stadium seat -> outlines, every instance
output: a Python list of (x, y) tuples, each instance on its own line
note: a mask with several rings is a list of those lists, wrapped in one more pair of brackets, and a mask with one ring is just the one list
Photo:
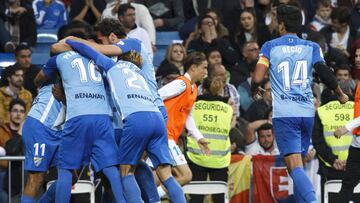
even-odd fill
[(46, 52), (42, 53), (33, 53), (32, 56), (32, 64), (38, 65), (42, 65), (46, 64), (46, 63), (50, 57), (49, 52)]
[(14, 53), (0, 53), (0, 67), (6, 67), (14, 64), (15, 62), (15, 58)]
[(153, 64), (155, 67), (159, 67), (161, 63), (165, 58), (166, 50), (166, 48), (158, 48), (154, 55), (153, 62)]
[(157, 46), (161, 46), (162, 45), (167, 46), (175, 41), (175, 42), (180, 41), (181, 41), (181, 39), (178, 32), (174, 31), (176, 32), (156, 32), (156, 44)]
[[(326, 182), (324, 188), (324, 203), (328, 203), (329, 201), (329, 193), (339, 193), (341, 189), (342, 181), (343, 180), (330, 180)], [(354, 189), (353, 193), (360, 193), (360, 184), (358, 184)]]
[(55, 28), (54, 30), (50, 29), (38, 29), (37, 32), (37, 43), (52, 43), (57, 42), (57, 31)]
[(224, 194), (224, 202), (227, 203), (229, 202), (228, 195), (228, 186), (226, 182), (220, 181), (192, 181), (182, 187), (185, 194), (205, 195), (212, 194)]
[[(96, 187), (95, 186), (91, 181), (87, 180), (78, 180), (76, 184), (74, 186), (71, 191), (71, 194), (87, 194), (87, 192), (90, 196), (90, 203), (95, 203), (95, 191)], [(54, 181), (51, 181), (47, 183), (47, 189), (49, 188)]]

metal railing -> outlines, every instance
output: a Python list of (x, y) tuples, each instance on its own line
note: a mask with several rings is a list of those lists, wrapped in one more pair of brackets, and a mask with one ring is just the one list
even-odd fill
[(12, 180), (11, 182), (12, 173), (11, 175), (12, 169), (12, 162), (15, 161), (21, 161), (22, 175), (22, 191), (21, 189), (22, 193), (24, 189), (24, 175), (25, 177), (24, 170), (24, 164), (25, 156), (2, 156), (4, 157), (0, 157), (0, 161), (3, 160), (9, 161), (8, 168), (8, 202), (11, 203), (11, 192)]

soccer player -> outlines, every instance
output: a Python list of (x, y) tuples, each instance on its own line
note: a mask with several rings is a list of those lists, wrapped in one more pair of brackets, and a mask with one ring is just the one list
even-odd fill
[(260, 82), (264, 79), (266, 72), (269, 71), (272, 87), (273, 109), (273, 125), (276, 139), (280, 153), (284, 158), (285, 163), (292, 178), (294, 183), (294, 194), (297, 202), (317, 202), (314, 189), (309, 179), (304, 172), (303, 167), (302, 156), (305, 156), (309, 146), (314, 118), (314, 113), (313, 96), (311, 88), (312, 80), (312, 66), (319, 75), (320, 78), (326, 85), (337, 93), (338, 98), (341, 103), (347, 102), (348, 98), (342, 91), (338, 85), (334, 75), (325, 64), (320, 48), (317, 44), (297, 37), (296, 33), (300, 31), (302, 18), (300, 9), (296, 7), (287, 5), (279, 5), (277, 9), (278, 29), (281, 36), (273, 40), (267, 42), (262, 46), (259, 60), (257, 64), (253, 78), (252, 91), (256, 91)]
[[(121, 56), (132, 62), (120, 60), (116, 63), (110, 58), (96, 51), (87, 45), (71, 40), (66, 40), (66, 43), (71, 45), (73, 49), (78, 51), (83, 55), (94, 60), (96, 64), (106, 72), (114, 100), (122, 114), (124, 123), (124, 128), (119, 147), (120, 152), (121, 172), (125, 197), (128, 202), (142, 202), (140, 190), (133, 175), (136, 167), (145, 149), (146, 149), (150, 158), (153, 163), (159, 177), (162, 182), (168, 190), (170, 198), (173, 202), (186, 202), (183, 191), (172, 175), (170, 166), (171, 160), (167, 145), (167, 140), (164, 119), (158, 108), (154, 103), (154, 97), (145, 80), (142, 76), (138, 67), (142, 67), (140, 55), (135, 52)], [(138, 51), (142, 48), (140, 46), (134, 51)]]
[[(178, 140), (184, 128), (185, 127), (193, 137), (197, 140), (198, 144), (202, 151), (197, 153), (203, 153), (207, 154), (211, 152), (208, 147), (208, 143), (201, 133), (196, 127), (195, 122), (191, 115), (192, 109), (197, 97), (197, 87), (196, 82), (203, 80), (207, 72), (208, 63), (205, 54), (198, 52), (193, 52), (186, 57), (184, 64), (184, 68), (185, 72), (184, 76), (181, 76), (159, 89), (159, 93), (164, 101), (168, 116), (167, 129), (168, 139), (168, 146), (174, 161), (173, 166), (173, 170), (175, 173), (176, 178), (180, 185), (184, 185), (192, 180), (192, 174), (184, 156), (177, 145)], [(159, 185), (158, 190), (160, 196), (166, 194), (162, 187)]]
[(118, 149), (114, 137), (112, 125), (109, 115), (111, 113), (102, 78), (94, 63), (88, 59), (73, 51), (68, 51), (53, 57), (48, 61), (46, 65), (39, 73), (34, 81), (39, 84), (49, 78), (52, 78), (55, 72), (58, 71), (61, 77), (65, 92), (67, 105), (66, 112), (66, 119), (59, 148), (58, 165), (58, 175), (55, 198), (56, 202), (69, 202), (71, 193), (71, 181), (72, 177), (71, 170), (75, 170), (86, 164), (91, 160), (93, 166), (96, 172), (102, 171), (110, 182), (115, 198), (117, 202), (125, 202), (122, 191), (122, 187), (117, 167), (119, 163), (118, 156)]
[[(40, 89), (37, 96), (34, 100), (32, 106), (24, 123), (23, 130), (23, 141), (26, 149), (25, 156), (25, 168), (28, 172), (28, 179), (21, 200), (22, 203), (36, 203), (35, 199), (43, 183), (45, 174), (50, 167), (56, 166), (56, 157), (57, 151), (61, 138), (61, 125), (65, 118), (65, 112), (62, 103), (55, 99), (52, 93), (53, 84), (45, 84)], [(53, 186), (52, 189), (56, 189)]]

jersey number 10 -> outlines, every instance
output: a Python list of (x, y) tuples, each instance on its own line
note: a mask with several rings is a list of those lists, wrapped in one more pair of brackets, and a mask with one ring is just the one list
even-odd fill
[(86, 68), (82, 59), (80, 58), (76, 58), (71, 62), (72, 68), (77, 68), (79, 71), (80, 77), (80, 81), (83, 82), (87, 82), (88, 80), (87, 72), (89, 75), (91, 80), (95, 82), (101, 82), (102, 80), (102, 78), (100, 74), (96, 69), (96, 66), (93, 61), (94, 60), (90, 60), (88, 63), (87, 68)]
[(305, 60), (300, 60), (295, 62), (295, 65), (293, 73), (291, 79), (290, 78), (290, 64), (288, 61), (284, 61), (279, 64), (277, 69), (278, 73), (282, 72), (283, 80), (283, 89), (286, 91), (290, 91), (291, 87), (291, 85), (299, 85), (301, 89), (305, 89), (306, 88), (308, 83), (309, 83), (307, 65), (307, 61)]

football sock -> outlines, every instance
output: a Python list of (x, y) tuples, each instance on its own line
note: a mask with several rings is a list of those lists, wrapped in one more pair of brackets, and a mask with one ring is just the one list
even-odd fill
[(178, 203), (186, 203), (185, 196), (183, 191), (181, 187), (174, 177), (172, 176), (171, 175), (168, 179), (163, 182), (164, 185), (168, 191), (168, 194), (170, 198), (171, 202)]
[(124, 203), (126, 202), (123, 194), (123, 191), (121, 183), (120, 176), (119, 172), (115, 166), (111, 166), (111, 167), (104, 168), (102, 171), (107, 178), (110, 183), (112, 189), (113, 195), (116, 200), (117, 203), (124, 202)]
[(56, 190), (56, 186), (57, 182), (56, 180), (55, 182), (53, 182), (46, 192), (42, 195), (38, 202), (39, 203), (49, 203), (54, 202)]
[(309, 202), (316, 201), (316, 195), (312, 184), (302, 168), (298, 167), (297, 167), (293, 169), (290, 174), (293, 180), (295, 189), (294, 190), (299, 192), (303, 200), (305, 200), (305, 202)]
[(138, 184), (140, 188), (143, 200), (147, 203), (150, 202), (148, 203), (160, 202), (160, 198), (158, 194), (156, 186), (154, 177), (151, 169), (145, 162), (141, 161), (140, 160), (135, 171), (135, 177)]
[(295, 202), (298, 203), (306, 203), (304, 199), (302, 197), (300, 193), (296, 188), (295, 186), (293, 189), (294, 190), (294, 194)]
[(141, 192), (139, 186), (138, 186), (135, 178), (134, 175), (128, 175), (122, 177), (122, 182), (124, 187), (123, 187), (125, 198), (128, 203), (139, 203), (143, 202), (141, 198)]
[(68, 202), (70, 201), (72, 184), (72, 174), (70, 170), (64, 169), (58, 169), (58, 176), (56, 189), (55, 200), (56, 203), (61, 203)]
[(21, 203), (36, 203), (36, 200), (33, 198), (24, 194), (21, 196)]

